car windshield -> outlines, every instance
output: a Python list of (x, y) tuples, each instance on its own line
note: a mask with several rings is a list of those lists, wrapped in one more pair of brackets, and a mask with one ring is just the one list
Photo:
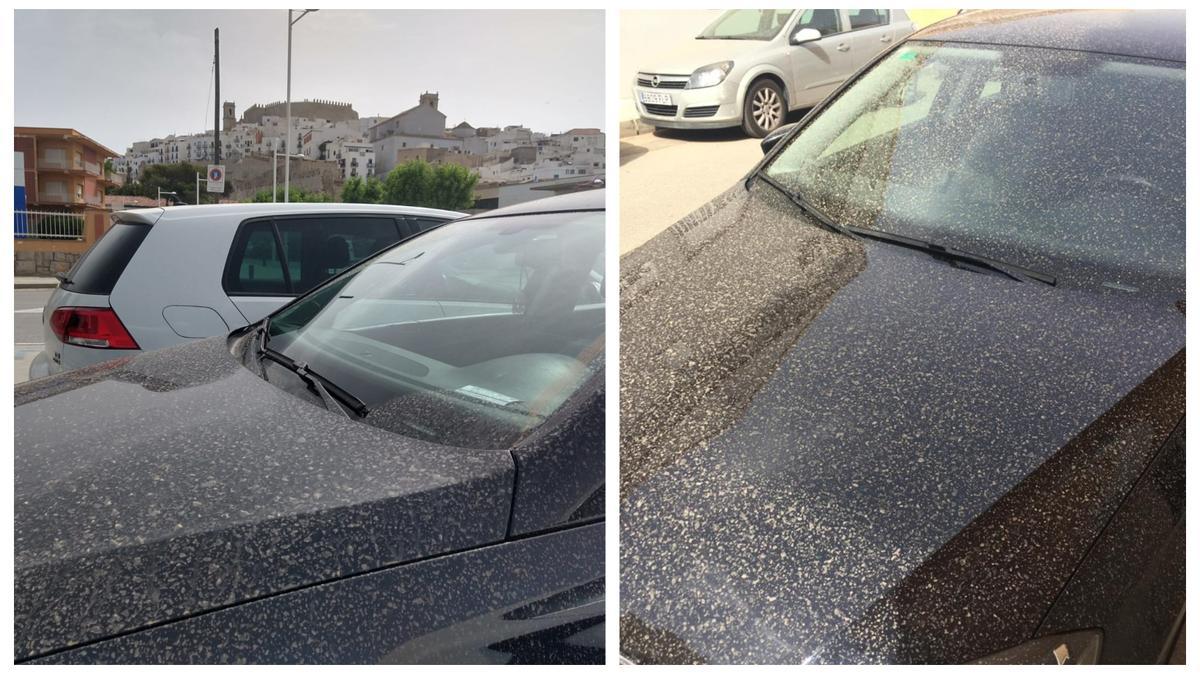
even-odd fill
[(970, 45), (913, 41), (892, 52), (820, 112), (765, 168), (766, 175), (803, 197), (838, 223), (921, 239), (1058, 275), (1061, 282), (1078, 286), (1103, 285), (1124, 290), (1183, 290), (1185, 187), (1184, 65), (1177, 63), (1041, 48)]
[(737, 9), (727, 11), (701, 32), (697, 39), (772, 40), (787, 22), (794, 10), (771, 9), (765, 10)]
[(465, 447), (507, 447), (532, 431), (603, 367), (605, 286), (603, 211), (510, 216), (459, 221), (410, 240), (353, 269), (271, 317), (267, 347), (293, 359), (362, 400), (367, 407), (366, 423), (436, 442)]

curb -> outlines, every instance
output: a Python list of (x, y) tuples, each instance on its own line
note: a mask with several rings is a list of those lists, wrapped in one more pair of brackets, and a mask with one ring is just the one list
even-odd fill
[(23, 280), (19, 277), (14, 279), (14, 289), (53, 289), (59, 286), (58, 280)]

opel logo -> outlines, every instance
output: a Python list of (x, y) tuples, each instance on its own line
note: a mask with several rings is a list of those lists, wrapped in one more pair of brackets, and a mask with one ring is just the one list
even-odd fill
[(657, 75), (653, 75), (650, 81), (652, 87), (656, 88), (660, 86), (660, 77)]

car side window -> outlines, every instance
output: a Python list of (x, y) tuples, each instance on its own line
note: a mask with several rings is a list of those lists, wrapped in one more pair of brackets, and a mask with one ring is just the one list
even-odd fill
[(331, 217), (313, 217), (281, 218), (275, 220), (283, 246), (283, 252), (292, 293), (302, 294), (349, 267), (398, 241), (399, 233), (395, 219), (390, 217), (335, 216)]
[(401, 223), (391, 217), (332, 216), (328, 217), (299, 217), (255, 220), (244, 223), (235, 238), (226, 267), (223, 285), (228, 294), (245, 296), (282, 296), (302, 294), (345, 269), (401, 240)]
[(423, 232), (443, 224), (448, 221), (441, 219), (437, 219), (433, 218), (409, 216), (409, 220), (415, 225), (417, 232)]
[(795, 30), (799, 30), (807, 28), (818, 30), (823, 37), (841, 32), (839, 13), (838, 9), (807, 9), (801, 16)]
[(246, 223), (235, 240), (229, 264), (226, 271), (225, 288), (228, 293), (239, 295), (260, 295), (275, 296), (288, 294), (288, 288), (272, 225), (269, 220)]
[(889, 10), (885, 9), (850, 9), (848, 12), (850, 24), (850, 30), (855, 30), (888, 24), (889, 20)]

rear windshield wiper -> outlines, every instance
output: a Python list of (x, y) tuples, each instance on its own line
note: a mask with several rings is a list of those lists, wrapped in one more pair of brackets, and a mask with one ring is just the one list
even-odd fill
[(281, 365), (295, 373), (320, 396), (327, 409), (338, 411), (349, 418), (342, 406), (348, 408), (361, 418), (367, 414), (367, 407), (363, 401), (334, 383), (327, 378), (312, 371), (305, 362), (295, 360), (277, 351), (264, 347), (260, 340), (259, 353), (261, 358), (268, 359)]
[(802, 211), (828, 230), (855, 239), (859, 238), (856, 234), (845, 226), (838, 224), (810, 203), (798, 192), (790, 190), (760, 170), (756, 176), (785, 195)]
[(852, 228), (857, 235), (925, 252), (936, 258), (943, 259), (951, 263), (964, 263), (987, 269), (1020, 282), (1032, 280), (1055, 287), (1057, 280), (1055, 276), (1029, 269), (1021, 266), (931, 242), (915, 239), (891, 233), (863, 228)]

